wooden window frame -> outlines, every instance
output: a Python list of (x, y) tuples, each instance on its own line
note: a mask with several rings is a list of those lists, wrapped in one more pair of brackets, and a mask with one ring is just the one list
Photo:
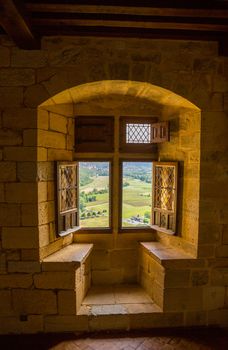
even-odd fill
[(121, 158), (119, 161), (119, 195), (118, 214), (118, 232), (126, 234), (131, 233), (154, 232), (154, 230), (151, 226), (133, 227), (123, 227), (122, 224), (122, 214), (123, 186), (123, 163), (126, 162), (147, 162), (153, 164), (153, 160), (149, 159), (141, 158), (134, 159), (136, 158)]
[[(78, 218), (78, 228), (77, 233), (82, 234), (93, 234), (97, 233), (101, 234), (106, 233), (112, 233), (113, 227), (113, 205), (112, 200), (113, 180), (113, 161), (112, 159), (102, 158), (82, 158), (84, 159), (79, 159), (78, 158), (77, 163), (84, 162), (108, 162), (109, 164), (109, 227), (105, 228), (99, 227), (80, 227), (79, 222), (79, 215)], [(80, 198), (79, 190), (80, 186), (78, 183), (78, 205), (79, 203), (79, 196)], [(78, 180), (79, 182), (79, 177)]]
[[(153, 178), (152, 184), (153, 182), (152, 189), (152, 223), (151, 227), (155, 229), (156, 230), (167, 233), (172, 235), (176, 233), (177, 207), (177, 195), (178, 173), (178, 162), (153, 162), (153, 173), (152, 180)], [(173, 189), (174, 193), (174, 209), (172, 210), (167, 210), (163, 209), (155, 208), (154, 202), (155, 194), (155, 172), (156, 166), (165, 167), (174, 167), (174, 185)], [(162, 214), (166, 216), (166, 227), (165, 227), (155, 224), (155, 217), (156, 213), (161, 216)], [(169, 229), (168, 226), (171, 215), (173, 218), (173, 229)], [(161, 220), (160, 218), (159, 221)]]
[[(151, 232), (158, 231), (173, 235), (176, 233), (176, 228), (177, 206), (177, 194), (178, 172), (178, 162), (161, 162), (143, 158), (137, 159), (125, 158), (119, 159), (119, 196), (118, 225), (120, 233), (134, 233)], [(123, 162), (150, 162), (152, 165), (152, 187), (151, 196), (152, 200), (151, 205), (151, 225), (147, 227), (134, 227), (136, 228), (130, 227), (122, 227), (122, 207), (123, 201), (122, 203), (123, 197)], [(174, 212), (167, 212), (166, 215), (173, 215), (174, 225), (174, 229), (172, 230), (154, 224), (154, 219), (155, 211), (159, 211), (156, 209), (154, 209), (154, 203), (155, 183), (154, 176), (155, 170), (155, 166), (167, 166), (165, 167), (171, 166), (175, 168), (175, 173), (174, 186), (175, 184), (174, 193)], [(160, 211), (163, 212), (165, 211)]]
[[(57, 186), (56, 191), (57, 191), (56, 195), (57, 201), (57, 228), (58, 236), (65, 236), (69, 234), (78, 230), (78, 169), (77, 162), (62, 161), (58, 161), (57, 163), (56, 161), (56, 168)], [(76, 168), (75, 172), (76, 172), (75, 186), (76, 188), (76, 200), (75, 207), (64, 211), (61, 210), (61, 197), (60, 199), (62, 188), (60, 176), (60, 168), (63, 167), (68, 167), (66, 166), (71, 166)], [(71, 221), (71, 228), (66, 228), (66, 218)], [(75, 221), (76, 225), (73, 226), (73, 215), (76, 215)], [(65, 228), (65, 230), (63, 229), (61, 228)]]

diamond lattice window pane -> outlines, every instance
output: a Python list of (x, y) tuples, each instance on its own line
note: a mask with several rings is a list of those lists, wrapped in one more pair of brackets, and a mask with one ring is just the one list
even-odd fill
[(60, 193), (60, 212), (63, 212), (68, 211), (75, 208), (76, 206), (77, 195), (76, 182), (76, 168), (75, 166), (67, 165), (61, 165), (59, 169), (60, 174), (59, 172), (60, 185), (59, 189)]
[(155, 172), (155, 188), (154, 207), (160, 209), (171, 211), (175, 210), (174, 209), (175, 195), (175, 173), (174, 175), (175, 168), (173, 167), (161, 167), (157, 166)]
[(143, 144), (147, 143), (151, 143), (151, 124), (135, 123), (129, 123), (127, 124), (126, 125), (126, 143), (137, 143), (135, 144), (143, 143)]

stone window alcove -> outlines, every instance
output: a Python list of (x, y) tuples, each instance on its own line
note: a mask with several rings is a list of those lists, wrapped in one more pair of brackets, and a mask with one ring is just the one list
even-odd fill
[[(40, 205), (46, 208), (45, 221), (43, 215), (39, 215), (39, 230), (40, 258), (43, 259), (73, 242), (78, 243), (93, 243), (91, 280), (93, 285), (109, 284), (136, 283), (138, 278), (138, 241), (156, 241), (173, 248), (182, 248), (188, 255), (197, 256), (198, 228), (199, 185), (199, 157), (200, 151), (199, 147), (200, 133), (200, 112), (198, 108), (183, 98), (165, 89), (145, 83), (125, 81), (103, 81), (75, 87), (61, 92), (39, 106), (38, 111), (38, 133), (37, 137), (38, 165), (53, 170), (56, 161), (71, 161), (87, 159), (111, 159), (114, 163), (113, 175), (116, 180), (113, 184), (113, 205), (112, 212), (114, 224), (112, 232), (108, 233), (96, 231), (94, 234), (74, 232), (69, 233), (66, 237), (57, 237), (55, 216), (49, 212), (50, 203), (56, 206), (54, 193), (55, 189), (55, 181), (54, 177), (38, 183), (38, 200)], [(127, 153), (120, 154), (117, 148), (119, 137), (119, 129), (120, 117), (131, 116), (145, 119), (152, 116), (156, 116), (158, 122), (170, 123), (170, 142), (159, 143), (154, 153), (144, 153), (143, 159), (153, 161), (169, 161), (178, 162), (180, 170), (178, 180), (179, 194), (177, 204), (177, 235), (171, 236), (158, 229), (148, 232), (139, 230), (130, 234), (120, 234), (118, 222), (114, 213), (118, 213), (119, 179), (118, 168), (115, 166)], [(101, 154), (97, 152), (75, 152), (74, 141), (77, 137), (74, 133), (74, 123), (78, 116), (83, 119), (83, 116), (111, 116), (116, 120), (114, 136), (114, 151), (109, 149)], [(49, 191), (49, 197), (45, 197), (40, 189), (46, 187)], [(130, 160), (140, 158), (140, 154), (132, 153)], [(46, 152), (47, 156), (44, 161), (41, 156), (42, 152)]]

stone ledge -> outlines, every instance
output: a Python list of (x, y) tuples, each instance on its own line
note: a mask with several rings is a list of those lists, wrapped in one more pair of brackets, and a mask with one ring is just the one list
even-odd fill
[(81, 265), (84, 262), (91, 252), (93, 247), (93, 244), (81, 244), (75, 243), (77, 244), (72, 244), (52, 254), (45, 258), (42, 262), (42, 270), (45, 271), (65, 271), (74, 269), (78, 269)]
[(140, 242), (140, 246), (152, 257), (159, 263), (164, 266), (166, 266), (173, 263), (174, 262), (181, 260), (189, 261), (189, 264), (197, 259), (192, 256), (192, 255), (188, 254), (182, 250), (172, 247), (168, 247), (164, 245), (159, 242)]

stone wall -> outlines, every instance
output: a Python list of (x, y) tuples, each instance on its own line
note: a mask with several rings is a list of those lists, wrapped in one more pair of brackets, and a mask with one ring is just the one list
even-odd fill
[[(212, 293), (218, 287), (222, 301), (218, 306), (214, 304), (209, 324), (224, 324), (228, 303), (228, 291), (227, 280), (228, 270), (227, 173), (227, 135), (228, 129), (227, 106), (227, 58), (218, 56), (216, 43), (210, 42), (166, 41), (143, 39), (65, 38), (43, 38), (41, 51), (26, 51), (18, 49), (7, 37), (1, 35), (0, 44), (0, 242), (1, 246), (0, 265), (0, 284), (1, 292), (0, 305), (1, 321), (7, 320), (6, 332), (19, 329), (23, 332), (35, 332), (43, 330), (43, 316), (31, 312), (28, 317), (28, 322), (22, 324), (19, 318), (20, 313), (12, 300), (13, 295), (19, 295), (20, 291), (34, 288), (35, 274), (40, 271), (39, 259), (71, 243), (73, 237), (55, 238), (53, 188), (54, 160), (72, 159), (72, 116), (78, 111), (73, 103), (66, 103), (65, 94), (54, 97), (58, 92), (86, 83), (110, 79), (147, 82), (167, 89), (185, 98), (201, 109), (200, 162), (198, 149), (194, 154), (194, 146), (199, 143), (198, 125), (193, 135), (187, 135), (188, 129), (195, 120), (185, 117), (185, 124), (177, 126), (181, 128), (182, 137), (177, 140), (187, 147), (183, 154), (179, 153), (176, 159), (187, 162), (184, 172), (192, 181), (192, 187), (186, 190), (190, 197), (194, 189), (194, 176), (200, 172), (200, 191), (195, 194), (200, 198), (199, 203), (184, 199), (183, 207), (194, 219), (199, 206), (199, 227), (188, 227), (184, 217), (181, 218), (185, 241), (197, 246), (198, 256), (204, 259), (209, 272), (208, 293)], [(104, 246), (104, 251), (113, 246), (113, 237), (98, 236), (93, 238), (95, 245)], [(121, 237), (114, 247), (134, 246), (137, 239), (145, 240), (146, 236), (125, 239)], [(179, 245), (181, 241), (174, 237), (171, 242), (162, 234), (158, 234), (158, 238), (168, 244)], [(55, 104), (47, 111), (44, 102), (49, 99)], [(69, 100), (80, 98), (80, 90), (76, 90), (77, 96), (69, 96)], [(172, 119), (174, 115), (164, 110), (162, 114)], [(161, 146), (161, 154), (165, 158), (167, 149)], [(77, 236), (76, 241), (91, 240)], [(92, 258), (101, 261), (104, 253), (100, 252), (102, 256)], [(170, 134), (175, 137), (175, 129)], [(189, 152), (189, 142), (191, 142), (191, 152)]]

